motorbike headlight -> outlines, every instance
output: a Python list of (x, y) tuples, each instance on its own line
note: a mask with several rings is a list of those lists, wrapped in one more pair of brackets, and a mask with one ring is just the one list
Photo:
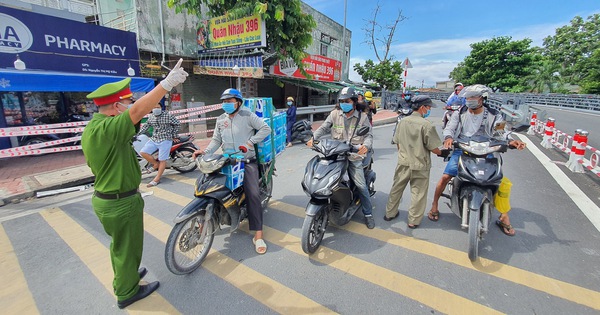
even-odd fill
[(335, 178), (331, 177), (328, 180), (327, 184), (323, 187), (315, 191), (314, 193), (320, 195), (324, 196), (328, 196), (332, 194), (332, 188), (335, 184), (336, 181)]
[(221, 169), (224, 165), (227, 160), (227, 158), (221, 157), (223, 158), (207, 160), (203, 158), (197, 160), (196, 162), (198, 166), (198, 168), (202, 173), (209, 174), (213, 173)]
[(501, 146), (499, 145), (492, 146), (490, 147), (488, 143), (484, 142), (483, 143), (471, 141), (467, 144), (465, 143), (461, 143), (460, 142), (459, 147), (463, 150), (476, 155), (484, 155), (495, 152), (499, 150)]

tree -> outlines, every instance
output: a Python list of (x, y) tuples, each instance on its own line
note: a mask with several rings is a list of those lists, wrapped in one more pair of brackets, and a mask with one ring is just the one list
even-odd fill
[(600, 48), (600, 14), (594, 14), (585, 21), (579, 15), (573, 18), (568, 25), (558, 28), (554, 36), (549, 36), (544, 39), (544, 55), (556, 62), (560, 65), (559, 73), (570, 83), (577, 84), (584, 78), (588, 76), (588, 72), (593, 68), (593, 64), (589, 63), (589, 58), (596, 49)]
[(205, 5), (208, 9), (208, 16), (213, 17), (224, 15), (234, 18), (239, 18), (254, 14), (260, 14), (265, 21), (268, 47), (270, 51), (276, 55), (279, 60), (290, 58), (296, 63), (303, 75), (310, 77), (305, 71), (302, 60), (307, 55), (304, 51), (312, 42), (312, 31), (316, 26), (316, 22), (312, 16), (302, 12), (300, 0), (272, 0), (268, 2), (261, 2), (257, 0), (168, 0), (168, 7), (175, 7), (175, 12), (180, 13), (187, 9), (188, 14), (193, 14), (202, 19), (201, 5)]
[(558, 72), (560, 65), (544, 56), (539, 58), (539, 60), (532, 68), (532, 72), (524, 78), (530, 87), (529, 91), (534, 92), (541, 93), (545, 92), (554, 93), (562, 90), (563, 81)]
[(400, 88), (402, 83), (401, 77), (403, 72), (401, 62), (393, 61), (394, 56), (390, 55), (391, 46), (395, 42), (394, 37), (398, 23), (406, 19), (402, 14), (401, 10), (398, 11), (398, 15), (395, 21), (385, 27), (388, 31), (388, 35), (379, 36), (383, 28), (379, 23), (377, 17), (381, 8), (379, 2), (373, 12), (373, 18), (367, 21), (367, 25), (364, 29), (366, 38), (365, 43), (372, 46), (379, 63), (375, 64), (373, 60), (370, 59), (365, 62), (364, 66), (359, 63), (355, 64), (353, 68), (362, 78), (364, 82), (373, 81), (386, 90), (396, 90)]
[(496, 91), (500, 90), (514, 92), (521, 92), (527, 90), (528, 86), (525, 77), (532, 72), (532, 68), (542, 56), (530, 47), (531, 39), (526, 39), (515, 41), (509, 36), (501, 36), (480, 42), (471, 44), (472, 50), (460, 65), (451, 72), (451, 77), (456, 81), (460, 81), (465, 84), (484, 84)]
[(581, 92), (589, 94), (600, 94), (600, 48), (595, 50), (591, 57), (589, 59), (589, 63), (591, 66), (586, 77), (581, 81)]

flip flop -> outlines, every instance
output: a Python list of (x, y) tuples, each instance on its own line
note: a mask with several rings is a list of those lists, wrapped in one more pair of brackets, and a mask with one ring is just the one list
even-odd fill
[(440, 213), (438, 212), (440, 211), (432, 212), (434, 211), (429, 211), (428, 216), (429, 220), (434, 221), (434, 222), (439, 220)]
[[(253, 243), (255, 246), (255, 251), (259, 254), (265, 254), (267, 250), (267, 246), (263, 239), (261, 239), (255, 240), (253, 237)], [(264, 248), (264, 250), (261, 250), (259, 249)]]
[[(499, 220), (496, 220), (496, 224), (501, 230), (504, 234), (509, 236), (513, 236), (516, 234), (514, 229), (511, 224), (506, 224), (503, 222)], [(511, 233), (512, 230), (512, 235)]]
[(160, 182), (161, 181), (157, 182), (153, 180), (151, 182), (146, 185), (146, 187), (150, 188), (151, 187), (157, 186)]

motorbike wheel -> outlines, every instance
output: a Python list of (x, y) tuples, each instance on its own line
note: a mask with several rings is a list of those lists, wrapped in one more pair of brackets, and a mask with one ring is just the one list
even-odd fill
[(182, 163), (188, 162), (187, 166), (179, 167), (181, 166), (173, 166), (173, 170), (174, 169), (181, 173), (185, 173), (190, 172), (196, 169), (197, 165), (192, 158), (192, 156), (195, 151), (193, 148), (187, 147), (178, 149), (175, 153), (173, 164)]
[(184, 221), (176, 224), (173, 228), (167, 240), (165, 251), (165, 260), (168, 270), (175, 274), (181, 275), (190, 273), (199, 267), (207, 255), (211, 247), (214, 236), (214, 220), (206, 220), (205, 215), (199, 213)]
[(302, 228), (302, 232), (301, 243), (303, 251), (307, 254), (311, 254), (315, 252), (318, 248), (324, 236), (328, 220), (328, 213), (324, 207), (314, 216), (306, 216)]
[[(478, 256), (478, 245), (480, 237), (480, 211), (469, 211), (469, 224), (468, 233), (469, 237), (468, 250), (468, 256), (471, 261), (475, 261)], [(467, 204), (466, 197), (464, 199), (463, 207)]]
[(269, 202), (272, 195), (273, 184), (273, 180), (271, 179), (266, 185), (261, 179), (260, 181), (259, 190), (260, 194), (261, 206), (264, 210), (267, 207)]

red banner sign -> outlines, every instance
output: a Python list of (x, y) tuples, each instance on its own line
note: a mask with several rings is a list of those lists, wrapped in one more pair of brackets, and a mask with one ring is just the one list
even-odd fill
[[(340, 61), (318, 55), (310, 55), (302, 60), (306, 72), (311, 75), (313, 80), (326, 81), (332, 82), (335, 81), (340, 81), (341, 77), (341, 71), (342, 65)], [(306, 77), (301, 74), (296, 64), (290, 59), (284, 61), (280, 61), (271, 67), (270, 72), (274, 75), (306, 79)]]

